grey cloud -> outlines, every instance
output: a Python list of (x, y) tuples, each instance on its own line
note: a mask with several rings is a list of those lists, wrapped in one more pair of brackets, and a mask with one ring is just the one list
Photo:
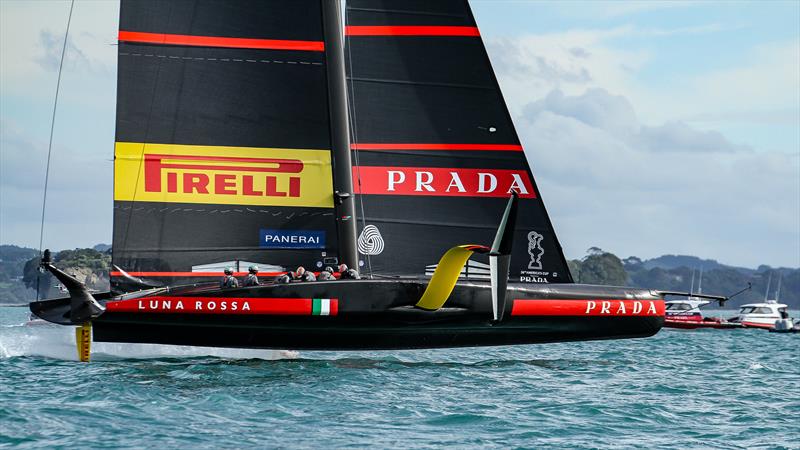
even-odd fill
[(538, 115), (545, 111), (564, 116), (573, 118), (593, 127), (609, 131), (613, 131), (615, 135), (631, 134), (636, 132), (639, 127), (639, 122), (631, 105), (624, 97), (611, 95), (603, 89), (590, 89), (580, 96), (566, 96), (559, 90), (553, 90), (545, 98), (527, 105), (522, 113), (527, 120), (535, 120)]
[(733, 151), (741, 149), (717, 133), (698, 131), (684, 124), (668, 124), (649, 128), (637, 122), (635, 112), (626, 99), (598, 90), (578, 96), (566, 96), (556, 91), (529, 106), (516, 122), (543, 199), (546, 203), (561, 243), (569, 257), (580, 257), (587, 247), (598, 246), (620, 254), (648, 257), (677, 252), (711, 257), (730, 264), (753, 265), (766, 261), (773, 265), (800, 266), (800, 157), (779, 152)]
[[(497, 39), (487, 42), (488, 49), (496, 68), (511, 76), (531, 76), (552, 83), (570, 83), (583, 84), (592, 81), (591, 75), (587, 68), (582, 66), (572, 67), (564, 67), (557, 62), (538, 55), (523, 54), (524, 47), (509, 39)], [(579, 48), (574, 48), (569, 51), (576, 57), (585, 58), (589, 56), (588, 52)], [(580, 56), (574, 53), (578, 52)]]
[(729, 141), (719, 132), (698, 130), (682, 122), (669, 122), (662, 125), (653, 127), (641, 125), (631, 104), (624, 96), (611, 95), (605, 89), (588, 89), (584, 94), (577, 96), (566, 96), (559, 90), (553, 90), (544, 99), (531, 103), (524, 108), (523, 115), (528, 121), (533, 121), (544, 112), (548, 112), (577, 120), (585, 124), (611, 133), (614, 137), (623, 141), (634, 149), (658, 152), (730, 152), (751, 150), (746, 146), (735, 145)]
[(682, 122), (669, 122), (663, 125), (655, 127), (642, 127), (639, 134), (633, 137), (633, 142), (644, 149), (652, 151), (704, 152), (722, 152), (747, 151), (750, 147), (734, 145), (720, 133), (716, 131), (705, 131), (697, 130)]
[(568, 50), (574, 56), (578, 58), (587, 58), (592, 55), (591, 54), (591, 53), (584, 49), (579, 47), (575, 47)]
[[(60, 63), (64, 39), (63, 34), (57, 34), (47, 30), (40, 31), (38, 46), (41, 53), (35, 60), (43, 69), (50, 71), (57, 71)], [(70, 36), (67, 42), (67, 46), (64, 57), (64, 66), (71, 69), (78, 68), (92, 70), (92, 64), (90, 60), (82, 50), (75, 44), (74, 39)]]
[[(55, 145), (53, 151), (48, 192), (45, 231), (45, 245), (54, 248), (72, 248), (76, 246), (90, 246), (97, 242), (108, 242), (111, 234), (112, 167), (110, 161), (82, 158), (72, 149), (63, 145)], [(38, 247), (38, 242), (47, 148), (46, 143), (30, 136), (25, 130), (6, 118), (0, 118), (0, 206), (0, 242)]]

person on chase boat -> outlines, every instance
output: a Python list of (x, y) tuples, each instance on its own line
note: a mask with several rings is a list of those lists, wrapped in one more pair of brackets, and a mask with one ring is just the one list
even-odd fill
[(250, 266), (248, 269), (248, 274), (244, 281), (243, 286), (247, 287), (252, 286), (259, 286), (259, 280), (257, 276), (258, 270), (259, 272), (258, 266)]
[(233, 269), (229, 267), (224, 270), (225, 277), (220, 281), (220, 288), (224, 289), (229, 288), (235, 288), (239, 286), (238, 280), (233, 276)]

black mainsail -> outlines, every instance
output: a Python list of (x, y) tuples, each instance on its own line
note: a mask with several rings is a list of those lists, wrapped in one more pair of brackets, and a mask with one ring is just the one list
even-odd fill
[[(414, 1), (400, 0), (350, 0), (347, 5), (347, 53), (351, 102), (354, 183), (363, 216), (359, 218), (362, 253), (367, 261), (366, 270), (378, 274), (417, 276), (431, 272), (438, 258), (454, 243), (490, 243), (512, 189), (520, 194), (519, 216), (511, 262), (511, 281), (572, 283), (566, 262), (508, 112), (467, 0)], [(465, 268), (466, 278), (489, 278), (488, 265), (479, 259)]]
[(324, 260), (335, 261), (339, 251), (333, 193), (331, 127), (328, 94), (327, 58), (321, 0), (276, 0), (236, 1), (212, 0), (146, 1), (122, 0), (120, 18), (114, 212), (113, 263), (120, 270), (112, 272), (112, 280), (121, 281), (126, 274), (167, 285), (219, 275), (220, 267), (239, 261), (256, 262), (278, 270), (299, 265), (313, 267)]

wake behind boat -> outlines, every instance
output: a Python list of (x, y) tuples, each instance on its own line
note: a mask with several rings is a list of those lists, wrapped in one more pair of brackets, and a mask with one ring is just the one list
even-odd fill
[[(96, 341), (155, 343), (257, 348), (326, 349), (387, 349), (517, 344), (651, 336), (664, 324), (664, 293), (647, 289), (575, 285), (501, 93), (468, 3), (464, 0), (428, 2), (349, 0), (343, 41), (338, 0), (276, 0), (257, 2), (143, 2), (122, 0), (120, 16), (114, 191), (113, 267), (110, 293), (95, 294), (44, 258), (42, 264), (68, 288), (70, 297), (31, 303), (35, 315), (63, 325), (79, 325), (78, 339), (86, 359), (91, 330)], [(302, 265), (317, 269), (342, 263), (360, 271), (363, 279), (274, 284), (228, 289), (219, 288), (215, 267), (240, 259), (271, 267), (276, 275)]]

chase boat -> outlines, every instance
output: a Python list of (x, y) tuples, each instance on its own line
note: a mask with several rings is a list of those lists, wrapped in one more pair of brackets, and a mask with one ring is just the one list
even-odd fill
[(719, 317), (705, 317), (700, 308), (711, 303), (711, 300), (704, 300), (692, 297), (686, 299), (667, 301), (665, 311), (666, 314), (664, 326), (670, 328), (689, 329), (708, 328), (723, 329), (742, 328), (742, 324), (736, 322), (732, 322)]
[(762, 303), (754, 303), (742, 305), (740, 308), (739, 315), (731, 320), (731, 322), (736, 322), (747, 328), (753, 328), (774, 329), (777, 321), (788, 320), (791, 325), (792, 322), (787, 312), (788, 305), (780, 303), (774, 300), (769, 300)]

